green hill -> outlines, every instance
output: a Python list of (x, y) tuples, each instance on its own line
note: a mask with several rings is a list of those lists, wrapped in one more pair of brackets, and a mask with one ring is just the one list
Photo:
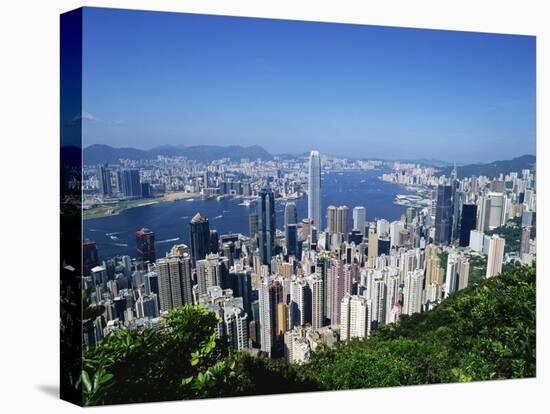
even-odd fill
[(200, 307), (187, 306), (172, 311), (159, 331), (146, 330), (141, 332), (119, 330), (105, 338), (96, 348), (85, 348), (83, 371), (74, 385), (83, 389), (84, 403), (88, 405), (199, 398), (377, 387), (534, 377), (536, 373), (536, 267), (513, 265), (502, 275), (456, 293), (429, 312), (401, 317), (399, 323), (383, 326), (369, 338), (338, 344), (334, 350), (322, 347), (313, 354), (308, 363), (301, 366), (289, 366), (284, 361), (251, 356), (244, 353), (232, 353), (215, 335), (215, 316)]
[(536, 268), (516, 265), (506, 272), (477, 286), (465, 289), (453, 295), (429, 312), (402, 317), (398, 324), (384, 326), (368, 339), (341, 344), (334, 350), (323, 350), (317, 353), (303, 369), (306, 377), (318, 384), (323, 389), (345, 389), (389, 386), (534, 377), (536, 373)]
[[(471, 177), (472, 175), (479, 176), (486, 176), (490, 178), (498, 177), (501, 173), (506, 174), (512, 172), (516, 172), (520, 173), (524, 169), (535, 170), (536, 162), (536, 157), (533, 155), (525, 155), (509, 160), (494, 161), (494, 162), (483, 164), (470, 164), (457, 167), (457, 174), (459, 178)], [(444, 168), (439, 171), (440, 175), (450, 176), (453, 166)]]
[(266, 150), (259, 146), (252, 146), (244, 147), (235, 145), (229, 146), (202, 145), (188, 146), (171, 146), (167, 145), (145, 150), (133, 148), (115, 148), (107, 145), (99, 144), (95, 144), (84, 148), (82, 155), (82, 164), (91, 165), (102, 163), (118, 163), (120, 159), (143, 160), (147, 160), (156, 159), (158, 155), (169, 157), (182, 156), (192, 160), (203, 161), (210, 161), (225, 158), (229, 158), (234, 161), (244, 158), (254, 160), (259, 158), (263, 160), (269, 160), (273, 158)]

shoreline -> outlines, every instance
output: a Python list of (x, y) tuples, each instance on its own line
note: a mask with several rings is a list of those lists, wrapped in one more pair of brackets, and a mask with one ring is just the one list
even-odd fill
[(113, 204), (101, 205), (84, 210), (83, 209), (82, 220), (88, 220), (107, 217), (117, 215), (126, 210), (134, 208), (169, 202), (172, 202), (180, 200), (185, 200), (201, 196), (200, 193), (176, 192), (171, 192), (159, 197), (149, 199), (145, 199), (121, 201)]

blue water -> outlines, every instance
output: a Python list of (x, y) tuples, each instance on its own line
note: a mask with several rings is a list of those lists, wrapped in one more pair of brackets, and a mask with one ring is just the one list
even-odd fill
[[(117, 255), (125, 255), (136, 256), (136, 245), (134, 232), (146, 226), (156, 233), (156, 249), (157, 257), (163, 256), (175, 244), (189, 242), (189, 221), (198, 211), (209, 219), (211, 229), (216, 229), (220, 235), (239, 232), (248, 235), (248, 215), (251, 207), (237, 205), (243, 200), (226, 199), (219, 201), (215, 199), (206, 200), (196, 199), (192, 201), (184, 200), (156, 204), (126, 210), (117, 215), (84, 221), (84, 237), (96, 241), (100, 258), (104, 259)], [(410, 194), (403, 187), (379, 180), (380, 171), (366, 171), (362, 172), (331, 173), (322, 175), (322, 212), (331, 204), (337, 206), (346, 204), (350, 211), (349, 222), (352, 226), (352, 210), (354, 206), (365, 206), (368, 220), (384, 218), (390, 221), (398, 219), (404, 211), (404, 207), (393, 204), (396, 194)], [(303, 197), (295, 201), (299, 220), (307, 216), (307, 198)], [(283, 222), (284, 202), (276, 202), (276, 216), (277, 228), (282, 228)]]

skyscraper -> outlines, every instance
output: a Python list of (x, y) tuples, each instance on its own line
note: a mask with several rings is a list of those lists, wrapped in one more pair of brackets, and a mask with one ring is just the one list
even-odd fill
[(290, 202), (285, 205), (284, 217), (285, 235), (285, 242), (287, 247), (287, 251), (288, 255), (296, 255), (297, 251), (297, 243), (298, 239), (297, 230), (297, 215), (296, 206), (294, 202)]
[(274, 192), (267, 186), (260, 191), (259, 207), (258, 234), (258, 242), (262, 264), (267, 265), (271, 265), (271, 260), (275, 247), (276, 220), (275, 211)]
[(190, 223), (190, 241), (191, 255), (194, 265), (199, 260), (204, 259), (209, 251), (211, 237), (210, 232), (208, 219), (203, 216), (198, 212), (192, 219)]
[(90, 270), (95, 267), (99, 264), (97, 248), (96, 241), (86, 240), (83, 243), (83, 273), (85, 276), (89, 274)]
[(496, 235), (493, 235), (490, 240), (489, 245), (489, 250), (487, 264), (486, 278), (493, 277), (501, 273), (502, 269), (505, 243), (505, 239), (500, 237)]
[(278, 303), (283, 303), (283, 286), (279, 281), (269, 277), (264, 277), (259, 290), (259, 313), (261, 350), (267, 353), (269, 356), (276, 355), (281, 351), (276, 330), (277, 324), (276, 315)]
[(497, 227), (504, 225), (506, 221), (507, 199), (504, 193), (498, 193), (489, 193), (487, 197), (490, 201), (490, 209), (487, 216), (489, 221), (486, 224), (486, 229), (492, 230)]
[(321, 213), (321, 163), (319, 151), (313, 150), (310, 154), (309, 162), (308, 181), (308, 217), (313, 220), (313, 224), (318, 230), (322, 230)]
[(196, 261), (196, 267), (198, 291), (199, 295), (203, 295), (207, 294), (209, 288), (216, 286), (221, 286), (222, 281), (221, 278), (221, 266), (219, 260), (219, 256), (216, 254), (211, 254), (206, 257), (206, 259)]
[(347, 341), (353, 338), (359, 338), (366, 337), (370, 332), (370, 325), (369, 321), (372, 310), (372, 302), (361, 296), (345, 294), (340, 303), (340, 337), (342, 341)]
[(135, 304), (136, 312), (138, 318), (155, 318), (159, 316), (159, 311), (157, 295), (155, 294), (148, 295), (142, 296), (141, 293)]
[(405, 279), (403, 294), (403, 313), (409, 315), (420, 312), (422, 308), (422, 293), (424, 277), (424, 272), (421, 268), (416, 270), (407, 272)]
[(249, 214), (249, 236), (254, 239), (257, 237), (258, 233), (258, 216), (257, 212), (254, 211)]
[(460, 224), (460, 236), (459, 243), (460, 247), (465, 247), (469, 246), (470, 240), (470, 231), (476, 229), (477, 206), (474, 204), (464, 204), (462, 207), (462, 212)]
[(452, 293), (467, 287), (469, 275), (469, 260), (464, 256), (455, 252), (451, 252), (448, 256), (446, 277), (445, 282), (445, 297)]
[(369, 267), (374, 267), (374, 264), (376, 259), (378, 255), (378, 235), (375, 228), (371, 227), (368, 231), (368, 263)]
[(336, 217), (336, 232), (343, 234), (346, 240), (349, 230), (349, 208), (344, 205), (337, 208)]
[(298, 278), (294, 277), (290, 286), (290, 298), (289, 311), (290, 327), (304, 326), (307, 323), (311, 323), (311, 292), (305, 278)]
[(284, 223), (285, 227), (289, 224), (297, 224), (297, 213), (296, 206), (294, 202), (287, 202), (285, 206), (284, 215)]
[(361, 206), (357, 206), (353, 208), (353, 230), (359, 230), (363, 235), (365, 231), (366, 215), (366, 211), (365, 207)]
[(375, 278), (372, 284), (372, 288), (370, 298), (372, 301), (372, 311), (369, 318), (372, 321), (376, 321), (376, 325), (381, 325), (386, 323), (386, 319), (387, 311), (386, 307), (387, 293), (386, 284), (383, 278)]
[(449, 185), (438, 185), (437, 189), (436, 208), (435, 233), (434, 242), (439, 245), (446, 245), (451, 243), (452, 217), (453, 208), (452, 195), (453, 188)]
[(119, 192), (123, 194), (126, 198), (137, 198), (141, 197), (141, 187), (139, 170), (135, 169), (123, 169), (118, 172), (118, 182)]
[(157, 264), (158, 284), (160, 304), (160, 308), (163, 312), (183, 305), (193, 303), (192, 296), (191, 261), (188, 253), (182, 253), (181, 257), (176, 251), (172, 251), (164, 258), (158, 259)]
[(327, 207), (326, 218), (327, 219), (326, 226), (326, 231), (330, 234), (335, 234), (337, 231), (336, 224), (337, 220), (336, 216), (337, 214), (337, 210), (336, 206), (331, 205)]
[(332, 259), (330, 270), (332, 282), (332, 315), (331, 322), (333, 325), (339, 323), (340, 319), (340, 311), (342, 299), (346, 293), (351, 293), (351, 280), (350, 265), (345, 263), (341, 260)]
[(332, 308), (333, 304), (332, 299), (332, 274), (330, 271), (330, 257), (326, 254), (321, 254), (317, 255), (316, 272), (317, 276), (322, 279), (323, 285), (323, 325), (327, 325), (331, 322), (332, 314)]
[(97, 168), (97, 176), (99, 187), (99, 191), (102, 196), (108, 196), (112, 195), (111, 174), (109, 169), (108, 169), (106, 164), (100, 164)]
[(460, 190), (460, 181), (458, 180), (456, 164), (455, 164), (451, 174), (451, 185), (452, 189), (451, 200), (452, 205), (451, 220), (451, 236), (450, 240), (451, 242), (459, 238), (459, 230), (463, 200), (465, 194)]
[(148, 261), (153, 262), (156, 260), (155, 247), (155, 233), (149, 229), (143, 228), (135, 232), (137, 248), (137, 253), (139, 258), (144, 261)]
[(520, 257), (525, 254), (529, 254), (530, 252), (530, 246), (531, 228), (532, 227), (528, 226), (526, 227), (522, 227), (521, 239), (520, 244)]
[(311, 301), (311, 324), (313, 329), (321, 328), (324, 324), (324, 301), (323, 280), (319, 275), (315, 274), (308, 279), (308, 283), (311, 294), (310, 293)]
[(248, 315), (244, 310), (236, 306), (226, 306), (223, 310), (224, 329), (229, 343), (235, 350), (241, 351), (249, 347), (249, 336)]

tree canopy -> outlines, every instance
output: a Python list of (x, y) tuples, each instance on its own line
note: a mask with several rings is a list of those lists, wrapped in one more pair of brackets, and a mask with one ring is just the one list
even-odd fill
[(230, 351), (224, 338), (216, 338), (217, 316), (199, 306), (186, 306), (171, 311), (158, 330), (148, 329), (137, 331), (119, 329), (110, 334), (95, 347), (85, 347), (81, 377), (85, 405), (109, 404), (199, 398), (361, 388), (532, 377), (536, 375), (536, 266), (522, 266), (516, 263), (500, 275), (450, 295), (444, 302), (427, 312), (401, 317), (398, 323), (382, 326), (368, 338), (339, 343), (332, 350), (321, 345), (304, 365), (287, 365), (283, 360)]

